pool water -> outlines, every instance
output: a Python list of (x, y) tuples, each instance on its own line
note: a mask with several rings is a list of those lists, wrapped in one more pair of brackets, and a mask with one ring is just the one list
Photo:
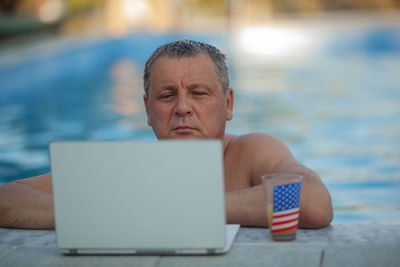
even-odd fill
[(179, 33), (158, 35), (146, 33), (139, 33), (120, 38), (89, 38), (74, 40), (43, 41), (24, 48), (9, 49), (0, 54), (0, 184), (21, 178), (49, 172), (48, 143), (57, 140), (121, 140), (128, 139), (151, 140), (156, 139), (148, 126), (142, 101), (142, 70), (146, 59), (157, 46), (168, 41), (185, 38), (189, 38), (209, 42), (223, 49), (230, 57), (231, 82), (235, 92), (235, 106), (234, 119), (228, 123), (228, 132), (239, 134), (256, 131), (270, 134), (283, 139), (301, 162), (318, 172), (332, 194), (335, 213), (334, 222), (346, 223), (359, 222), (378, 222), (391, 223), (400, 221), (400, 104), (400, 26), (375, 25), (352, 30), (321, 28), (312, 31), (303, 29), (299, 50), (289, 46), (284, 57), (281, 51), (268, 46), (271, 40), (255, 39), (238, 31), (215, 34), (191, 34)]

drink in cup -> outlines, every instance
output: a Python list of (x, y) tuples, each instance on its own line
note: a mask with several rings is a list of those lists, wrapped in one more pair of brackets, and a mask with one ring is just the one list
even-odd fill
[(273, 240), (278, 241), (288, 241), (296, 239), (296, 234), (298, 223), (300, 207), (300, 200), (302, 180), (302, 176), (297, 174), (287, 173), (280, 173), (276, 174), (262, 175), (263, 183), (266, 195), (266, 206), (269, 229)]

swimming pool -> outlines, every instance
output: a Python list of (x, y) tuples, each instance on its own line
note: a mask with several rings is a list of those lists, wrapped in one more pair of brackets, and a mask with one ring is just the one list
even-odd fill
[[(283, 29), (260, 27), (251, 31), (247, 29), (216, 34), (188, 34), (180, 33), (159, 35), (142, 33), (114, 39), (105, 37), (46, 41), (23, 48), (10, 49), (0, 54), (0, 184), (49, 171), (48, 142), (58, 140), (91, 140), (156, 139), (147, 125), (142, 100), (142, 71), (145, 60), (154, 48), (165, 42), (177, 39), (188, 38), (209, 42), (223, 49), (230, 57), (231, 78), (235, 93), (234, 120), (228, 123), (228, 132), (239, 134), (255, 131), (271, 134), (284, 140), (299, 160), (319, 173), (331, 192), (335, 209), (334, 222), (400, 222), (400, 216), (400, 53), (400, 26), (381, 24), (353, 29), (324, 27), (310, 29), (298, 26)], [(284, 40), (274, 48), (271, 40)], [(294, 45), (285, 47), (285, 38), (289, 38), (286, 42)], [(270, 36), (261, 40), (256, 36)]]

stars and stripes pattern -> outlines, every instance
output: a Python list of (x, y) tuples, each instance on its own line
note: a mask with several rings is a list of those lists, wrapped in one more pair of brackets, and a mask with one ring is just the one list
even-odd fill
[(292, 183), (294, 184), (289, 184), (274, 186), (273, 191), (273, 197), (274, 201), (273, 206), (273, 212), (271, 229), (272, 233), (284, 231), (296, 228), (298, 224), (299, 213), (300, 199), (301, 187), (301, 183)]

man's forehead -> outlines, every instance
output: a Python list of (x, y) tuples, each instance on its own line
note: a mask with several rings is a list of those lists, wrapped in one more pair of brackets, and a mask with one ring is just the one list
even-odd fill
[(219, 81), (215, 65), (208, 55), (204, 54), (196, 54), (198, 55), (191, 56), (179, 57), (163, 56), (157, 59), (154, 63), (150, 77), (151, 83), (157, 82), (164, 82), (167, 80), (172, 80), (177, 78), (184, 79), (199, 79), (203, 78), (218, 82)]
[(169, 55), (163, 55), (156, 59), (153, 64), (153, 68), (160, 65), (169, 63), (178, 62), (189, 64), (194, 61), (198, 61), (199, 63), (206, 64), (210, 64), (214, 66), (215, 68), (215, 65), (213, 61), (209, 55), (205, 53), (201, 52), (200, 53), (192, 55), (179, 56)]

